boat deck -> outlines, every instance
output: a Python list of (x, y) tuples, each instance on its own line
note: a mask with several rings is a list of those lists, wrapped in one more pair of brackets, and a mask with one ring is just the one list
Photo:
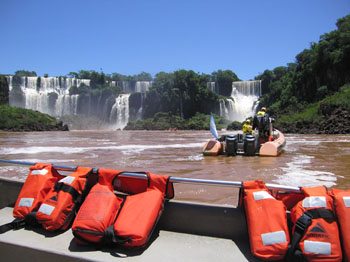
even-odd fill
[[(169, 201), (147, 247), (143, 249), (134, 251), (119, 247), (105, 248), (98, 250), (93, 247), (77, 245), (74, 240), (71, 229), (59, 234), (46, 231), (40, 228), (12, 230), (0, 235), (0, 253), (2, 261), (48, 261), (52, 262), (59, 261), (116, 261), (116, 259), (123, 259), (123, 261), (249, 261), (259, 261), (251, 255), (247, 234), (244, 214), (240, 208), (232, 207), (200, 204), (175, 201)], [(1, 194), (0, 203), (0, 225), (13, 221), (11, 206), (16, 199), (21, 186), (20, 182), (0, 178), (0, 190)]]

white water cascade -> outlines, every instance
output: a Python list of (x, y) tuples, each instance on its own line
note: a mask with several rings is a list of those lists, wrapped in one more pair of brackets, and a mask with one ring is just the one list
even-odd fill
[(122, 129), (127, 125), (129, 118), (129, 98), (130, 94), (120, 94), (116, 99), (111, 111), (110, 116), (110, 121), (109, 121), (113, 126), (114, 129)]
[(254, 81), (238, 81), (232, 83), (232, 90), (231, 97), (226, 100), (220, 99), (220, 116), (221, 116), (231, 121), (238, 121), (242, 122), (247, 118), (253, 116), (256, 110), (259, 103), (259, 98), (261, 95), (261, 80)]
[(216, 82), (207, 82), (207, 88), (213, 90), (211, 91), (216, 92)]
[(69, 90), (73, 85), (80, 86), (81, 84), (90, 85), (90, 80), (84, 79), (77, 79), (62, 77), (21, 77), (18, 85), (23, 95), (24, 101), (17, 101), (11, 94), (14, 88), (13, 85), (13, 76), (7, 76), (10, 94), (10, 106), (17, 106), (38, 111), (57, 117), (65, 115), (73, 115), (77, 114), (77, 105), (78, 95), (69, 95)]
[(120, 86), (127, 95), (121, 95), (115, 99), (114, 103), (107, 100), (109, 98), (103, 95), (102, 91), (99, 95), (98, 90), (94, 93), (78, 95), (69, 95), (70, 88), (74, 86), (78, 88), (83, 85), (90, 89), (90, 79), (78, 79), (63, 77), (19, 77), (7, 76), (10, 94), (9, 98), (10, 105), (33, 110), (48, 114), (55, 117), (61, 117), (67, 115), (75, 115), (94, 116), (109, 123), (112, 128), (121, 129), (125, 127), (129, 119), (129, 97), (131, 93), (137, 92), (141, 93), (141, 103), (136, 110), (136, 116), (131, 116), (137, 120), (142, 119), (143, 112), (143, 99), (146, 93), (152, 85), (152, 81), (112, 81), (108, 83), (111, 86)]
[(121, 87), (124, 93), (134, 93), (136, 92), (143, 93), (147, 92), (152, 85), (153, 82), (151, 81), (111, 81), (109, 85), (113, 87), (117, 86)]

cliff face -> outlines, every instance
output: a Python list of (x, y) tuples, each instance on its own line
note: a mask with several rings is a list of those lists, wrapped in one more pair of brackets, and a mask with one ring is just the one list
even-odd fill
[(293, 123), (286, 126), (280, 127), (280, 130), (285, 133), (289, 133), (312, 134), (350, 134), (350, 114), (349, 110), (339, 107), (328, 110), (327, 109), (327, 113), (323, 113), (321, 121), (315, 121), (311, 122), (307, 121)]
[(0, 105), (5, 104), (9, 104), (9, 92), (7, 80), (5, 76), (1, 75), (0, 76)]

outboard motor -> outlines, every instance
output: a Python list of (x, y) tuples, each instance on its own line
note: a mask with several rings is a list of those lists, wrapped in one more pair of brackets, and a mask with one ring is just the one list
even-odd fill
[(251, 135), (246, 135), (244, 143), (244, 149), (245, 155), (250, 156), (254, 156), (256, 151), (256, 140), (255, 136)]
[(226, 150), (227, 156), (235, 156), (237, 153), (237, 135), (235, 134), (231, 134), (226, 136)]

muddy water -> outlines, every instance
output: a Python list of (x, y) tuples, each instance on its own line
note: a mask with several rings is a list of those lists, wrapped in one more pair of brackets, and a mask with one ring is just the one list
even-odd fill
[[(345, 189), (350, 189), (350, 135), (286, 135), (287, 143), (284, 151), (280, 157), (246, 157), (242, 156), (230, 157), (223, 156), (215, 157), (204, 157), (201, 153), (201, 148), (205, 142), (212, 137), (209, 131), (179, 131), (175, 132), (161, 131), (72, 131), (68, 132), (34, 132), (22, 133), (0, 132), (0, 159), (18, 160), (33, 162), (46, 162), (71, 166), (85, 166), (97, 168), (101, 167), (129, 171), (149, 171), (156, 174), (161, 174), (179, 177), (237, 181), (261, 179), (266, 182), (294, 186), (308, 186), (323, 185)], [(238, 193), (238, 189), (212, 186), (175, 184), (176, 199), (221, 204), (236, 205)], [(25, 180), (28, 170), (28, 166), (0, 164), (0, 176), (13, 177)]]

